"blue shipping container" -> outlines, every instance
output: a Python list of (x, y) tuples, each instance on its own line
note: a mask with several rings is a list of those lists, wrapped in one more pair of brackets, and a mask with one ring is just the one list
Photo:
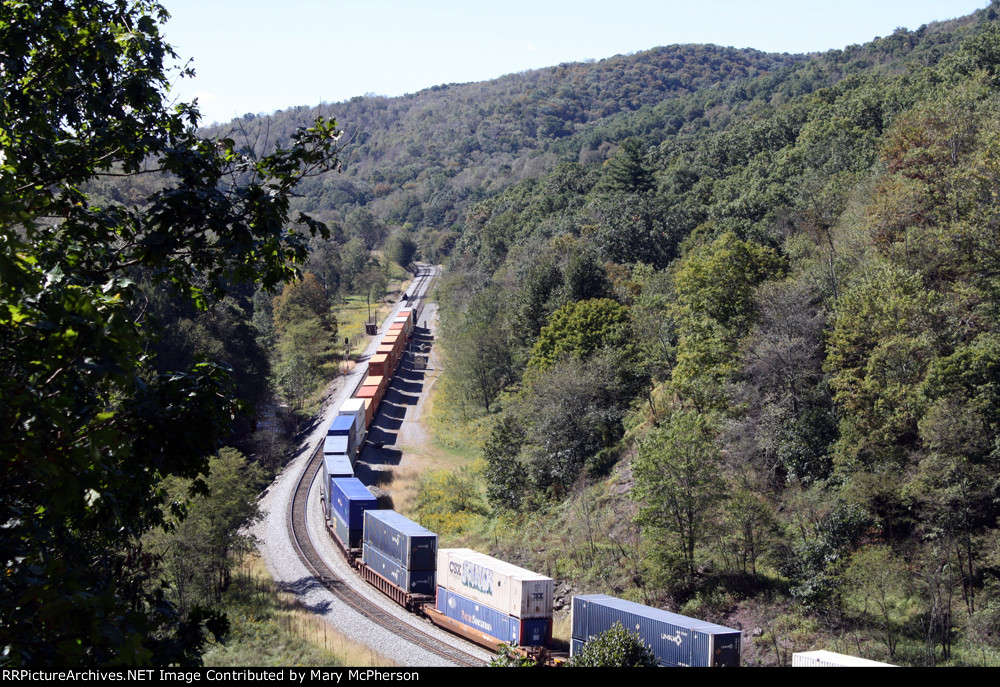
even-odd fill
[(343, 436), (350, 435), (354, 428), (355, 417), (348, 415), (338, 415), (331, 423), (328, 430), (328, 435)]
[[(437, 561), (437, 535), (396, 512), (391, 510), (366, 510), (364, 516), (364, 542), (370, 546), (398, 562), (404, 568), (412, 570), (435, 570)], [(433, 589), (427, 593), (434, 594)]]
[(539, 618), (523, 620), (476, 602), (461, 595), (439, 586), (437, 590), (436, 609), (448, 617), (492, 637), (512, 645), (525, 646), (548, 646), (551, 638), (551, 618)]
[(339, 515), (346, 525), (347, 529), (362, 532), (364, 525), (364, 510), (377, 509), (377, 500), (360, 480), (354, 477), (333, 479), (330, 501), (334, 512)]
[(435, 590), (435, 570), (409, 570), (403, 567), (393, 559), (365, 544), (363, 548), (363, 562), (374, 571), (398, 587), (413, 594), (419, 594), (432, 595)]
[(741, 631), (605, 595), (573, 596), (572, 605), (572, 638), (586, 641), (609, 629), (618, 621), (629, 631), (638, 633), (645, 643), (651, 647), (660, 665), (705, 667), (722, 666), (736, 666), (740, 665)]

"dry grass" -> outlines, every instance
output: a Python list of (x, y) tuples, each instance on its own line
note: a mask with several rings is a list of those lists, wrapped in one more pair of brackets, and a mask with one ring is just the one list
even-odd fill
[[(353, 367), (354, 361), (365, 349), (373, 338), (364, 334), (364, 326), (369, 317), (369, 306), (364, 295), (351, 295), (341, 300), (334, 311), (338, 326), (338, 335), (339, 350), (343, 350), (342, 343), (345, 338), (349, 339), (349, 356), (352, 360), (348, 364), (348, 368)], [(401, 296), (412, 284), (412, 276), (397, 265), (391, 264), (386, 291), (382, 298), (371, 303), (370, 311), (376, 322), (381, 323), (389, 314)]]
[(386, 488), (392, 495), (395, 510), (412, 518), (421, 477), (429, 472), (444, 470), (453, 471), (470, 464), (476, 459), (475, 450), (456, 450), (456, 446), (450, 442), (439, 441), (437, 410), (441, 397), (440, 363), (435, 362), (434, 369), (425, 379), (425, 386), (429, 389), (423, 401), (417, 421), (420, 430), (408, 432), (401, 442), (404, 458), (400, 465), (393, 469)]
[(294, 595), (280, 591), (270, 576), (259, 555), (255, 552), (245, 558), (236, 578), (226, 611), (231, 623), (231, 632), (225, 643), (213, 644), (204, 656), (205, 666), (336, 666), (383, 667), (396, 665), (365, 646), (356, 643), (314, 614), (301, 607)]

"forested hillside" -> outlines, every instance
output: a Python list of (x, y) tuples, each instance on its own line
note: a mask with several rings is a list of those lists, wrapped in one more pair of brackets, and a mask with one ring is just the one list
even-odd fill
[[(192, 498), (211, 477), (208, 456), (225, 444), (239, 446), (258, 465), (277, 470), (286, 451), (275, 422), (259, 424), (264, 409), (282, 401), (292, 415), (337, 369), (340, 339), (355, 336), (333, 311), (354, 297), (359, 310), (384, 293), (391, 266), (423, 260), (448, 266), (437, 291), (446, 371), (432, 404), (440, 441), (481, 458), (454, 475), (428, 475), (414, 515), (437, 528), (445, 544), (466, 543), (557, 577), (562, 591), (613, 593), (743, 629), (746, 664), (787, 665), (791, 651), (828, 648), (910, 665), (1000, 665), (1000, 0), (972, 15), (816, 55), (775, 55), (711, 46), (679, 46), (506, 76), (491, 82), (443, 85), (401, 98), (373, 97), (246, 117), (216, 130), (195, 132), (196, 110), (168, 108), (162, 7), (146, 0), (126, 6), (86, 0), (66, 5), (18, 3), (16, 21), (0, 19), (5, 98), (0, 123), (0, 393), (6, 447), (0, 539), (7, 553), (0, 619), (0, 664), (197, 663), (209, 630), (223, 628), (214, 606), (228, 581), (228, 538), (255, 510), (235, 513), (226, 531), (204, 536), (210, 506)], [(193, 515), (174, 540), (150, 536), (181, 516), (186, 492)], [(212, 464), (260, 474), (226, 450)], [(210, 537), (224, 542), (209, 553), (196, 545)]]
[[(511, 75), (489, 82), (442, 85), (397, 99), (371, 95), (332, 105), (292, 108), (264, 117), (251, 114), (208, 133), (225, 133), (260, 150), (287, 139), (297, 127), (308, 125), (317, 115), (335, 116), (347, 134), (342, 173), (304, 182), (298, 207), (324, 220), (344, 223), (348, 238), (362, 234), (376, 241), (384, 238), (388, 227), (405, 227), (419, 239), (428, 259), (442, 259), (449, 253), (470, 204), (499, 192), (520, 179), (538, 177), (563, 158), (602, 163), (622, 137), (639, 131), (663, 137), (690, 117), (701, 116), (697, 105), (661, 109), (662, 105), (705, 88), (770, 73), (803, 62), (803, 56), (773, 55), (751, 50), (687, 45), (666, 47), (589, 63), (576, 63)], [(621, 116), (638, 112), (645, 113), (635, 120), (619, 121)], [(372, 218), (382, 225), (374, 236), (370, 227)]]
[[(964, 20), (906, 31), (728, 84), (721, 82), (660, 104), (617, 115), (569, 138), (552, 169), (473, 204), (464, 217), (442, 301), (452, 394), (477, 408), (466, 421), (487, 430), (484, 476), (493, 519), (564, 533), (544, 544), (508, 541), (509, 552), (587, 590), (617, 592), (745, 628), (749, 662), (782, 663), (794, 649), (833, 648), (901, 664), (995, 663), (1000, 625), (1000, 424), (1000, 300), (1000, 168), (1000, 26), (992, 7)], [(607, 162), (581, 154), (599, 134), (615, 144)]]
[[(1000, 25), (993, 5), (977, 14), (813, 56), (780, 56), (706, 46), (676, 46), (585, 64), (567, 64), (483, 83), (441, 86), (402, 98), (365, 97), (327, 107), (350, 134), (342, 173), (305, 180), (297, 205), (331, 222), (334, 240), (314, 244), (312, 269), (328, 281), (352, 277), (351, 258), (381, 246), (450, 266), (440, 294), (448, 372), (439, 406), (462, 407), (451, 419), (467, 425), (466, 436), (482, 436), (483, 469), (454, 479), (481, 481), (489, 507), (462, 498), (435, 502), (441, 486), (430, 479), (419, 507), (442, 523), (464, 523), (443, 536), (476, 540), (585, 591), (609, 591), (744, 628), (748, 663), (785, 664), (793, 650), (827, 647), (903, 664), (996, 663), (999, 636), (1000, 396), (998, 153), (1000, 149)], [(317, 112), (300, 108), (239, 122), (235, 134), (259, 148)], [(498, 538), (500, 532), (563, 532), (560, 538)]]

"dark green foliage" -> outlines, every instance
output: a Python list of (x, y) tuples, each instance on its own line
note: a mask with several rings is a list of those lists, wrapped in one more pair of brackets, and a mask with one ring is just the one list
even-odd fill
[(483, 455), (486, 465), (484, 472), (487, 482), (487, 497), (492, 507), (498, 511), (507, 509), (518, 510), (525, 498), (528, 486), (528, 474), (525, 466), (518, 458), (524, 442), (524, 431), (515, 418), (508, 415), (502, 417), (494, 427), (483, 448)]
[(607, 173), (605, 184), (611, 191), (630, 194), (646, 194), (654, 189), (654, 179), (652, 171), (644, 159), (645, 150), (641, 142), (635, 138), (627, 138), (621, 145), (615, 157), (608, 164)]
[[(207, 471), (207, 456), (215, 450), (240, 406), (225, 364), (203, 361), (160, 373), (146, 355), (154, 331), (138, 278), (175, 294), (188, 306), (203, 309), (235, 290), (249, 298), (248, 281), (271, 289), (294, 276), (293, 262), (305, 258), (308, 234), (323, 234), (323, 226), (300, 214), (294, 221), (289, 198), (298, 181), (335, 166), (338, 135), (333, 123), (322, 120), (292, 136), (286, 148), (253, 157), (237, 151), (234, 140), (203, 140), (193, 132), (198, 112), (186, 106), (171, 111), (161, 97), (170, 83), (164, 64), (174, 56), (158, 34), (166, 13), (155, 2), (113, 3), (82, 0), (72, 3), (6, 3), (0, 23), (2, 105), (0, 111), (0, 385), (3, 497), (0, 501), (0, 543), (5, 567), (0, 598), (0, 661), (5, 665), (187, 664), (198, 661), (206, 614), (181, 619), (160, 590), (148, 587), (152, 560), (143, 551), (139, 537), (162, 522), (162, 476), (194, 478)], [(168, 173), (158, 191), (139, 192), (127, 203), (93, 204), (83, 186), (108, 175), (136, 175), (148, 164)]]
[(465, 396), (489, 413), (495, 401), (506, 385), (514, 379), (515, 371), (513, 366), (511, 338), (506, 328), (503, 316), (503, 305), (495, 289), (487, 289), (473, 296), (467, 304), (465, 312), (447, 325), (448, 333), (445, 349), (449, 367), (462, 389)]
[(405, 268), (413, 261), (417, 254), (417, 245), (411, 237), (405, 233), (401, 232), (397, 232), (391, 236), (386, 245), (385, 252), (386, 257), (393, 262)]
[(653, 548), (661, 566), (688, 582), (693, 579), (699, 550), (707, 537), (710, 523), (716, 509), (725, 496), (725, 484), (720, 475), (720, 454), (714, 439), (714, 430), (707, 416), (681, 410), (672, 414), (641, 443), (633, 467), (636, 483), (631, 495), (639, 505), (636, 520), (650, 536)]
[(594, 209), (598, 224), (596, 239), (597, 244), (606, 259), (621, 263), (646, 263), (658, 268), (666, 267), (676, 255), (677, 247), (685, 232), (683, 223), (675, 221), (667, 211), (667, 206), (646, 195), (630, 194), (618, 194), (597, 202)]
[(657, 667), (657, 661), (652, 649), (644, 644), (638, 632), (630, 632), (617, 622), (612, 628), (587, 641), (566, 665), (573, 667), (633, 668), (638, 667)]
[(565, 285), (566, 297), (572, 301), (581, 301), (612, 297), (612, 287), (602, 266), (598, 262), (595, 255), (591, 251), (579, 250), (571, 255), (565, 271)]
[(167, 531), (153, 533), (149, 538), (152, 552), (161, 558), (165, 581), (170, 585), (169, 596), (183, 614), (198, 606), (209, 607), (219, 602), (231, 579), (231, 572), (237, 555), (242, 555), (254, 545), (254, 538), (246, 531), (261, 517), (256, 499), (263, 484), (261, 471), (236, 450), (226, 448), (210, 460), (208, 473), (203, 484), (194, 485), (188, 481), (171, 478), (166, 481), (165, 488), (173, 510), (183, 512), (183, 520), (169, 515)]
[(612, 349), (584, 361), (568, 360), (553, 365), (532, 379), (527, 395), (518, 406), (526, 433), (526, 440), (522, 452), (529, 463), (533, 484), (541, 489), (550, 488), (560, 492), (575, 483), (587, 459), (618, 441), (623, 431), (621, 423), (627, 412), (630, 400), (641, 384), (628, 371), (628, 364)]
[(838, 597), (838, 573), (842, 569), (846, 558), (871, 530), (873, 524), (871, 516), (855, 505), (838, 504), (820, 520), (802, 531), (802, 535), (792, 548), (783, 565), (783, 572), (792, 582), (791, 594), (810, 607), (821, 608)]

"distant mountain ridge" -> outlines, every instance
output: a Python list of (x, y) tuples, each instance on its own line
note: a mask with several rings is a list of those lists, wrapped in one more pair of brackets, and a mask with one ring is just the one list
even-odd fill
[[(570, 63), (506, 75), (489, 81), (438, 85), (403, 97), (359, 96), (342, 103), (292, 107), (266, 117), (247, 115), (239, 124), (249, 139), (261, 146), (285, 141), (297, 127), (306, 126), (319, 114), (335, 117), (350, 139), (343, 156), (344, 170), (304, 184), (300, 208), (326, 221), (344, 221), (351, 212), (362, 208), (387, 225), (461, 232), (466, 210), (475, 202), (493, 196), (521, 179), (542, 176), (563, 159), (589, 163), (606, 161), (625, 137), (640, 136), (653, 146), (682, 129), (718, 124), (720, 102), (729, 111), (787, 100), (863, 72), (905, 69), (906, 63), (933, 63), (954, 43), (956, 30), (974, 23), (979, 14), (896, 33), (867, 44), (813, 55), (774, 54), (712, 45), (672, 45), (593, 61)], [(210, 134), (234, 129), (235, 122), (207, 130)]]

